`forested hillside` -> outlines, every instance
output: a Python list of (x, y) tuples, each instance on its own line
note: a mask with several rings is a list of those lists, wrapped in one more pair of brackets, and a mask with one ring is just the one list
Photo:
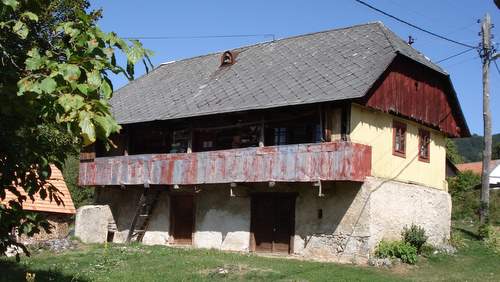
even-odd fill
[[(468, 138), (453, 139), (454, 143), (457, 145), (458, 151), (463, 158), (465, 162), (473, 162), (480, 161), (482, 157), (483, 141), (483, 137), (475, 134)], [(500, 143), (500, 133), (493, 135), (493, 141), (492, 143), (494, 147), (496, 144)]]

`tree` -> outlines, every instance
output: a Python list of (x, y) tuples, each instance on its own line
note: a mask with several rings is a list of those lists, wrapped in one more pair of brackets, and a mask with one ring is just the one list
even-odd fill
[(500, 142), (498, 142), (493, 146), (492, 151), (492, 159), (500, 159)]
[[(125, 41), (113, 33), (106, 33), (97, 28), (96, 21), (100, 16), (100, 11), (87, 11), (89, 4), (83, 0), (0, 0), (0, 199), (5, 199), (5, 190), (17, 195), (17, 200), (9, 202), (9, 207), (0, 204), (0, 253), (4, 253), (9, 245), (19, 246), (27, 253), (26, 249), (8, 236), (15, 227), (20, 234), (33, 235), (42, 228), (46, 229), (49, 225), (36, 215), (22, 210), (22, 202), (27, 199), (18, 192), (18, 187), (23, 187), (31, 199), (37, 192), (42, 198), (47, 197), (59, 203), (58, 190), (46, 183), (51, 173), (49, 163), (61, 168), (68, 153), (76, 153), (81, 145), (90, 145), (98, 139), (111, 146), (108, 136), (121, 128), (111, 116), (109, 102), (114, 89), (108, 75), (112, 72), (133, 79), (135, 64), (142, 60), (147, 68), (151, 52), (144, 49), (139, 41)], [(115, 52), (122, 52), (127, 58), (127, 67), (121, 67), (116, 60)]]
[(452, 140), (448, 139), (446, 141), (446, 157), (454, 164), (463, 163), (463, 159), (459, 152), (458, 153), (458, 148), (457, 146)]

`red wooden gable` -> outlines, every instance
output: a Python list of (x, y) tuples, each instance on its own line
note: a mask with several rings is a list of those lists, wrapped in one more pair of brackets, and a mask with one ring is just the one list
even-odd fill
[(366, 105), (373, 108), (405, 117), (416, 121), (437, 129), (453, 137), (463, 137), (470, 136), (469, 131), (450, 81), (446, 76), (401, 56), (399, 56), (392, 63), (376, 84), (372, 87), (371, 91), (362, 102)]

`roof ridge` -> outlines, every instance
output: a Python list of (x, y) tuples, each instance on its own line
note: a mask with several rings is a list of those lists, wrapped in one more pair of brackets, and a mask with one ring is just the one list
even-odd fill
[[(379, 22), (379, 27), (382, 31), (388, 40), (392, 48), (398, 53), (410, 58), (414, 60), (416, 59), (412, 58), (407, 54), (404, 53), (407, 51), (400, 48), (400, 44), (404, 44), (408, 48), (413, 51), (424, 60), (431, 64), (435, 70), (440, 72), (446, 75), (450, 74), (440, 66), (432, 61), (431, 59), (426, 56), (420, 51), (407, 43), (403, 39), (390, 29), (385, 26), (382, 22)], [(396, 39), (399, 42), (395, 42)]]

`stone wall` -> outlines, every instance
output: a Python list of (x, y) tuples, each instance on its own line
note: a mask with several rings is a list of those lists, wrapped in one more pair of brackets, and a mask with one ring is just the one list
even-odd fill
[[(197, 187), (196, 192), (191, 188), (175, 190), (166, 190), (161, 194), (142, 243), (169, 245), (169, 193), (192, 192), (195, 197), (195, 231), (193, 235), (193, 246), (200, 248), (208, 248), (237, 251), (250, 251), (250, 192), (293, 192), (297, 194), (295, 216), (295, 235), (292, 243), (294, 254), (308, 258), (361, 262), (366, 261), (380, 239), (399, 239), (402, 228), (413, 223), (423, 226), (430, 236), (429, 241), (435, 245), (443, 244), (449, 239), (451, 204), (449, 194), (441, 190), (370, 177), (363, 183), (346, 182), (324, 183), (322, 188), (325, 196), (319, 197), (318, 188), (311, 183), (277, 184), (271, 188), (266, 184), (240, 185), (234, 189), (226, 185), (206, 185)], [(98, 203), (110, 205), (110, 214), (118, 229), (114, 237), (113, 242), (124, 242), (141, 192), (139, 188), (128, 187), (124, 190), (117, 188), (100, 188)], [(77, 221), (85, 214), (80, 209), (77, 216)], [(93, 218), (85, 222), (94, 222)], [(92, 232), (101, 234), (105, 232)]]
[(368, 178), (363, 186), (371, 192), (369, 208), (370, 210), (370, 247), (373, 248), (382, 239), (401, 239), (401, 232), (404, 227), (413, 223), (423, 227), (429, 237), (428, 242), (436, 246), (447, 244), (450, 235), (451, 221), (451, 198), (449, 194), (441, 190), (406, 183), (384, 180), (376, 178)]
[(113, 216), (108, 205), (89, 205), (81, 207), (77, 210), (75, 221), (75, 236), (79, 238), (85, 243), (101, 243), (106, 242), (108, 233), (108, 224), (114, 221)]

